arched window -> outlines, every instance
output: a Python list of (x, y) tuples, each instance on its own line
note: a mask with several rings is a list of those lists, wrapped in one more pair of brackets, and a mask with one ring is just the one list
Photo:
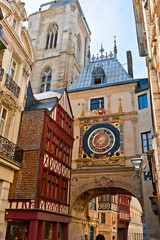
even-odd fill
[(51, 81), (52, 75), (51, 70), (52, 69), (48, 68), (43, 72), (42, 80), (41, 89), (41, 94), (43, 92), (50, 91)]
[(91, 225), (90, 230), (90, 240), (94, 240), (94, 229)]
[(49, 29), (48, 32), (46, 44), (46, 49), (56, 48), (57, 44), (58, 32), (58, 26), (57, 24), (53, 24)]
[(77, 40), (77, 50), (76, 57), (80, 62), (81, 56), (81, 40), (80, 35), (78, 35)]

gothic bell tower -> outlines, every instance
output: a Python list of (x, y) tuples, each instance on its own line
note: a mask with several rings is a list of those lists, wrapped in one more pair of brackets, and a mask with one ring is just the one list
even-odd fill
[(87, 23), (78, 0), (58, 0), (47, 3), (41, 5), (38, 12), (33, 13), (29, 17), (28, 31), (31, 38), (35, 54), (36, 61), (32, 71), (31, 77), (30, 79), (33, 90), (33, 93), (37, 93), (49, 91), (64, 87), (68, 87), (75, 79), (79, 74), (84, 67), (87, 62), (87, 51), (90, 41), (90, 30)]

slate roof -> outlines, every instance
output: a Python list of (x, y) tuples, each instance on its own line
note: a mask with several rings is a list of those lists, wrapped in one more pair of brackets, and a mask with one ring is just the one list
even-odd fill
[[(136, 80), (132, 79), (128, 74), (121, 64), (118, 60), (116, 56), (113, 57), (108, 59), (98, 60), (91, 62), (88, 63), (79, 75), (74, 81), (68, 89), (68, 92), (78, 91), (88, 89), (101, 88), (103, 87), (127, 83), (136, 82)], [(101, 66), (103, 69), (105, 74), (103, 83), (94, 85), (92, 81), (92, 72), (97, 66)]]
[(33, 110), (44, 109), (48, 109), (49, 111), (53, 109), (58, 101), (58, 98), (57, 97), (53, 97), (55, 98), (45, 99), (35, 101), (33, 105), (31, 106), (29, 110)]
[(59, 99), (64, 91), (64, 89), (60, 89), (60, 91), (46, 92), (38, 94), (33, 95), (32, 88), (31, 89), (31, 85), (29, 82), (27, 93), (27, 99), (26, 101), (25, 110), (33, 110), (44, 109), (48, 109), (50, 112), (55, 107)]
[(149, 85), (148, 78), (143, 78), (145, 79), (136, 79), (138, 82), (138, 86), (137, 86), (135, 91), (136, 93), (147, 89), (149, 88)]

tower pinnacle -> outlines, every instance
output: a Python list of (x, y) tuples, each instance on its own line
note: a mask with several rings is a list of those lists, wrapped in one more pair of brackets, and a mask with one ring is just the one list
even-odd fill
[(116, 40), (116, 36), (114, 36), (114, 54), (116, 58), (117, 56), (117, 49)]

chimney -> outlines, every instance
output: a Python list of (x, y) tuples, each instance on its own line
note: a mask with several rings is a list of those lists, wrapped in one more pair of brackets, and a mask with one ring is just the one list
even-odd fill
[(133, 66), (132, 59), (132, 55), (131, 51), (127, 51), (126, 53), (127, 57), (127, 63), (128, 69), (128, 73), (133, 79)]

